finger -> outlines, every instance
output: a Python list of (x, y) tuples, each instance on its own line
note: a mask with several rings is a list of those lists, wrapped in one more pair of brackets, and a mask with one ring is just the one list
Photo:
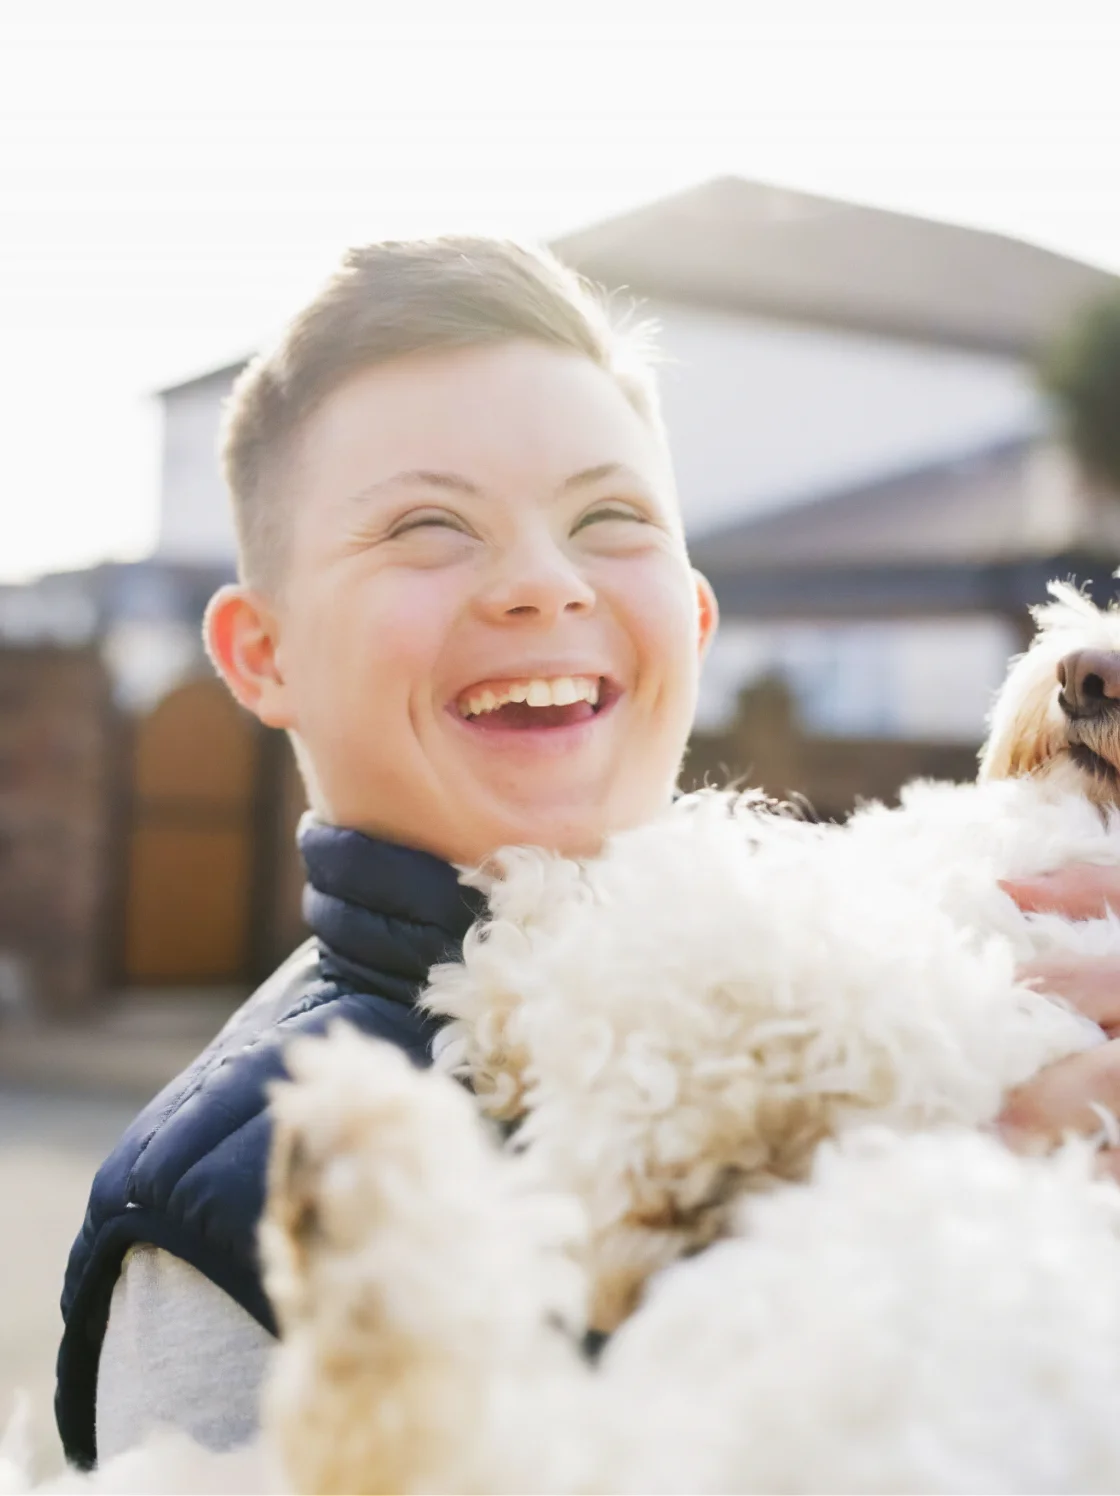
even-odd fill
[(1100, 1130), (1100, 1116), (1093, 1110), (1094, 1104), (1120, 1116), (1120, 1040), (1111, 1040), (1092, 1049), (1069, 1057), (1048, 1067), (1009, 1095), (997, 1121), (998, 1128), (1008, 1145), (1020, 1152), (1033, 1151), (1039, 1141), (1057, 1143), (1067, 1131), (1091, 1135)]
[(1000, 885), (1025, 913), (1056, 913), (1075, 920), (1101, 918), (1111, 912), (1120, 911), (1120, 867), (1078, 864), (1029, 878), (1001, 880)]
[(1028, 983), (1038, 991), (1059, 996), (1107, 1031), (1120, 1025), (1120, 956), (1043, 958), (1025, 965), (1018, 970), (1019, 979)]

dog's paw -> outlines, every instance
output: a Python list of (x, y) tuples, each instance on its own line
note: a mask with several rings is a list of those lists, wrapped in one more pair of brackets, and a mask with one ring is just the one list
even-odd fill
[(417, 1229), (416, 1213), (434, 1206), (446, 1189), (448, 1139), (477, 1126), (469, 1096), (456, 1084), (415, 1067), (400, 1050), (339, 1024), (324, 1038), (296, 1040), (285, 1054), (291, 1080), (274, 1086), (271, 1099), (274, 1128), (267, 1204), (260, 1237), (266, 1285), (283, 1324), (311, 1310), (314, 1281), (319, 1271), (361, 1252), (374, 1234), (385, 1239)]
[(400, 1052), (339, 1026), (325, 1039), (293, 1043), (286, 1058), (292, 1079), (274, 1090), (275, 1139), (261, 1244), (265, 1279), (283, 1333), (263, 1399), (264, 1426), (277, 1438), (299, 1490), (491, 1490), (520, 1415), (509, 1414), (529, 1374), (576, 1376), (571, 1327), (582, 1326), (583, 1281), (567, 1250), (580, 1223), (573, 1203), (526, 1189), (519, 1161), (508, 1159), (477, 1115), (471, 1094), (444, 1075), (414, 1067)]

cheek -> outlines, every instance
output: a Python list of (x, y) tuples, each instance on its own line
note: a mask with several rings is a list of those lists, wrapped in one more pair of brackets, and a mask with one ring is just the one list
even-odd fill
[(386, 709), (406, 701), (417, 685), (429, 681), (454, 626), (456, 607), (450, 590), (434, 572), (371, 577), (349, 586), (324, 587), (302, 630), (299, 670), (308, 694), (319, 701), (324, 709), (345, 717), (376, 715), (390, 731), (393, 722)]
[(662, 690), (692, 689), (699, 673), (699, 627), (698, 608), (691, 572), (684, 567), (662, 563), (657, 567), (636, 568), (625, 589), (620, 589), (619, 603), (641, 662), (653, 680), (659, 681)]

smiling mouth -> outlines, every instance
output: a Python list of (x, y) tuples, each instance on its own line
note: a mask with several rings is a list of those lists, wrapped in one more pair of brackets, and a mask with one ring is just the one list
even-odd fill
[(480, 730), (521, 732), (567, 728), (590, 722), (610, 709), (622, 694), (620, 688), (605, 677), (563, 678), (550, 682), (536, 681), (514, 682), (507, 688), (494, 691), (483, 688), (461, 698), (452, 706), (455, 713), (466, 725)]

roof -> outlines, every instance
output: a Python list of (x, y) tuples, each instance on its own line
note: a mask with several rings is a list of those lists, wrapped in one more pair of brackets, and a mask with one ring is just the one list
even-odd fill
[(0, 648), (15, 642), (51, 639), (70, 644), (86, 643), (102, 634), (111, 624), (122, 621), (182, 621), (196, 633), (208, 601), (219, 586), (236, 578), (233, 564), (179, 562), (150, 558), (132, 562), (105, 562), (83, 569), (47, 574), (26, 583), (0, 584)]
[(693, 563), (708, 574), (727, 612), (741, 616), (846, 617), (1012, 610), (1043, 599), (1047, 579), (1069, 575), (1107, 585), (1120, 545), (1120, 503), (1088, 489), (1069, 459), (1058, 449), (1019, 440), (845, 490), (703, 534), (689, 545)]
[(245, 358), (210, 369), (202, 373), (166, 386), (161, 386), (156, 393), (161, 397), (180, 393), (193, 388), (214, 384), (224, 387), (232, 384), (237, 375), (244, 369), (249, 360), (248, 354)]
[[(1080, 306), (1120, 287), (1120, 276), (1010, 237), (732, 177), (723, 176), (553, 240), (553, 247), (563, 260), (609, 289), (726, 310), (1022, 356), (1034, 354)], [(212, 381), (231, 383), (246, 361), (240, 360), (159, 389), (164, 396)]]
[(690, 545), (695, 564), (723, 570), (809, 564), (827, 566), (970, 561), (995, 564), (1079, 549), (1110, 556), (1120, 550), (1120, 502), (1102, 502), (1086, 490), (1071, 462), (1057, 450), (1021, 439), (844, 490), (705, 533)]
[(563, 237), (553, 246), (569, 264), (610, 288), (627, 288), (639, 295), (1020, 356), (1035, 354), (1079, 307), (1120, 286), (1120, 277), (1011, 237), (724, 176)]

